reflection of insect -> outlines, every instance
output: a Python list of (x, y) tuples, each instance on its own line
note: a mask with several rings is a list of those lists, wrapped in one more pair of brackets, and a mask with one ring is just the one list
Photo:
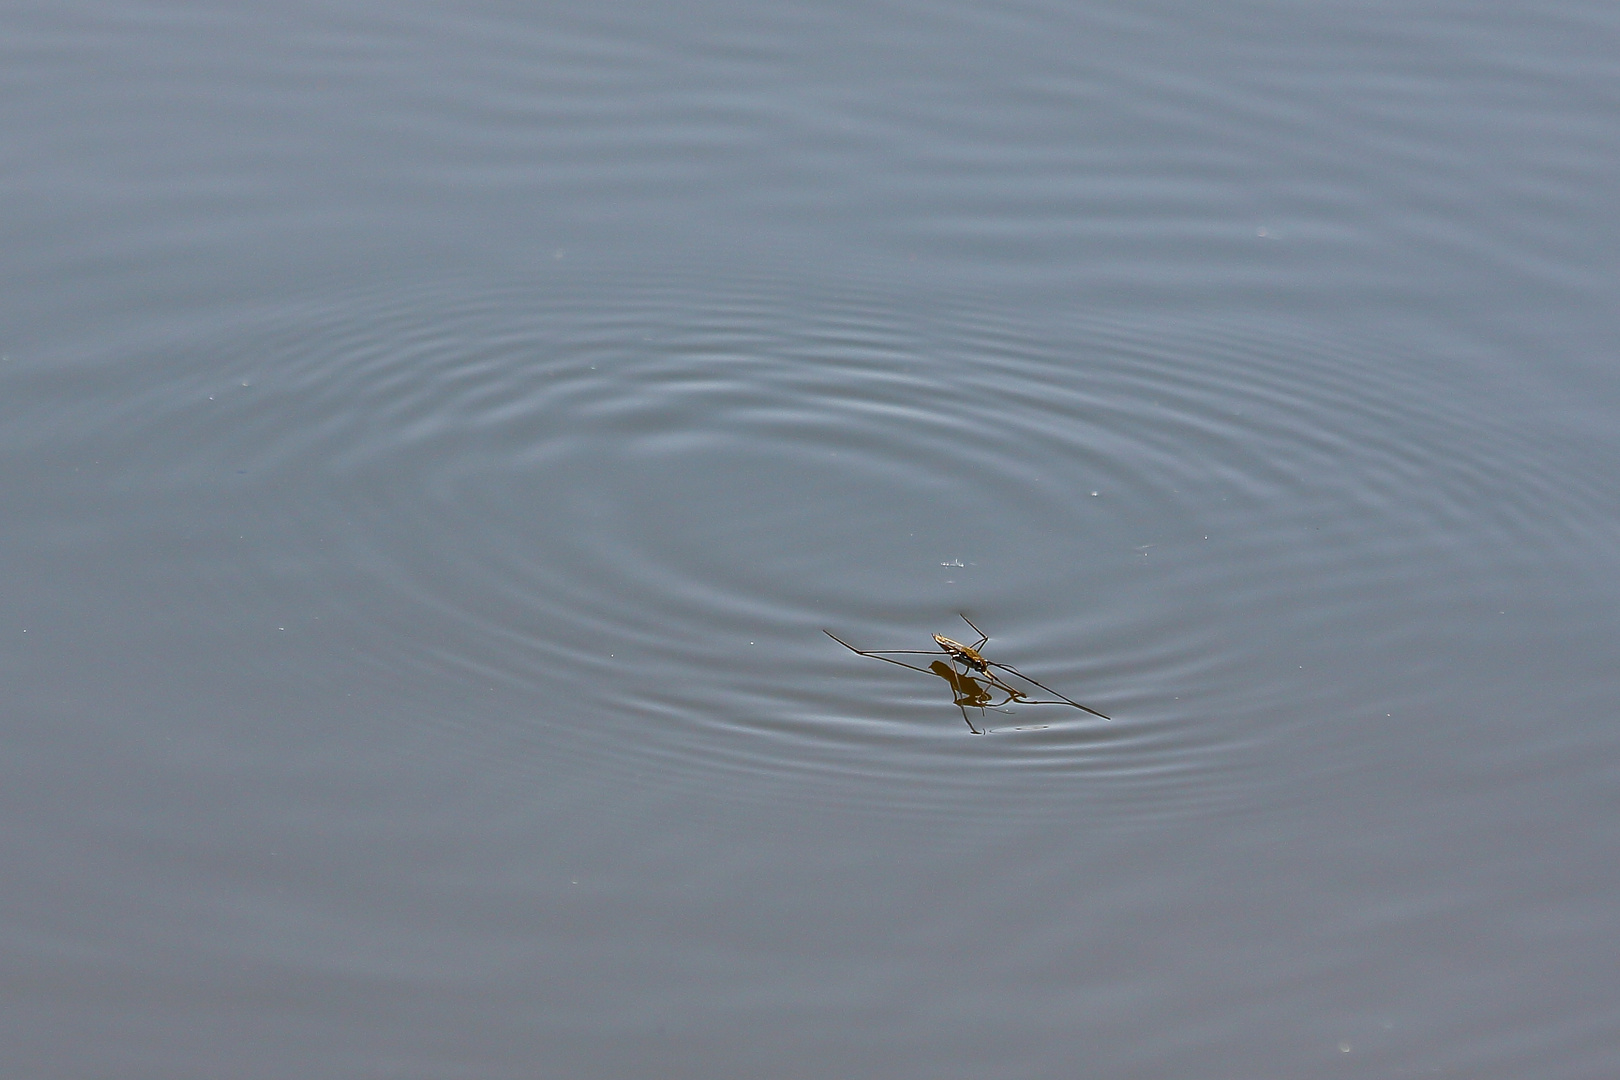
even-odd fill
[[(973, 645), (967, 645), (938, 634), (933, 635), (934, 640), (950, 659), (950, 665), (936, 659), (927, 669), (889, 658), (895, 655), (934, 655), (930, 650), (860, 650), (827, 631), (823, 631), (835, 641), (859, 655), (938, 676), (946, 680), (953, 690), (954, 699), (971, 731), (976, 734), (982, 733), (967, 715), (967, 706), (978, 707), (982, 713), (986, 707), (1001, 707), (1010, 703), (1031, 704), (1065, 704), (1108, 720), (1107, 715), (1066, 697), (1010, 666), (986, 659), (980, 651), (989, 638), (963, 614), (963, 619), (980, 637)], [(999, 669), (1056, 697), (1055, 701), (1031, 700), (1025, 692), (1010, 684), (993, 669)], [(1006, 696), (999, 702), (992, 701), (992, 689)], [(968, 672), (977, 673), (983, 680), (973, 678)]]

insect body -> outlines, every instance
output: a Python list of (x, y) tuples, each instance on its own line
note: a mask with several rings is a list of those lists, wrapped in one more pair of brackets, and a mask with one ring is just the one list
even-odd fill
[[(1068, 698), (1006, 664), (988, 660), (980, 651), (989, 638), (963, 614), (963, 619), (980, 637), (973, 645), (967, 645), (936, 633), (932, 638), (951, 660), (949, 667), (937, 660), (927, 669), (889, 658), (894, 655), (935, 655), (926, 650), (860, 650), (827, 631), (823, 631), (835, 641), (857, 654), (914, 670), (938, 675), (949, 682), (965, 721), (974, 734), (981, 733), (968, 716), (967, 705), (976, 705), (982, 713), (985, 706), (998, 707), (1014, 702), (1026, 704), (1065, 704), (1108, 720), (1106, 714)], [(1026, 692), (1010, 684), (993, 669), (999, 669), (1060, 699), (1053, 701), (1031, 700)], [(990, 688), (1003, 693), (1005, 699), (998, 703), (991, 702)], [(977, 672), (988, 686), (968, 676), (967, 671)], [(964, 670), (958, 672), (958, 663)]]
[(953, 659), (981, 673), (987, 672), (989, 662), (974, 647), (968, 646), (938, 634), (932, 637)]

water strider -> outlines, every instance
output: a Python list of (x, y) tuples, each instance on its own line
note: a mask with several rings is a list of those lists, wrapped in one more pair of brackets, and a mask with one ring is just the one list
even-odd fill
[[(937, 660), (927, 669), (889, 658), (895, 655), (935, 655), (929, 650), (860, 650), (825, 629), (825, 634), (844, 647), (860, 655), (944, 678), (951, 684), (957, 705), (973, 734), (983, 734), (968, 717), (967, 706), (974, 705), (982, 711), (987, 707), (999, 707), (1015, 702), (1023, 704), (1066, 704), (1105, 719), (1111, 718), (1097, 710), (1073, 700), (1006, 664), (988, 660), (980, 651), (990, 638), (963, 614), (962, 618), (980, 638), (971, 646), (938, 634), (932, 635), (935, 642), (951, 659), (949, 667)], [(1033, 700), (1024, 692), (1006, 682), (993, 669), (999, 669), (1056, 697), (1053, 701)], [(969, 671), (979, 673), (991, 687), (1007, 696), (999, 703), (991, 701), (991, 690), (969, 675)], [(958, 671), (956, 664), (962, 665), (963, 670)]]

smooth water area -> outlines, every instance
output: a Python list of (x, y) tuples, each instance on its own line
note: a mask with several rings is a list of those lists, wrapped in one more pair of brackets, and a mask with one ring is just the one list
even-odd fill
[[(1620, 667), (1614, 659), (1620, 586), (1620, 374), (1614, 366), (1620, 19), (1609, 6), (1042, 4), (371, 5), (352, 1), (263, 9), (132, 3), (22, 4), (3, 17), (6, 243), (0, 258), (0, 461), (5, 462), (0, 817), (7, 859), (0, 1035), (18, 1077), (1613, 1077), (1620, 1068)], [(936, 633), (972, 644), (986, 656), (1106, 715), (1006, 698), (988, 674), (930, 672)]]

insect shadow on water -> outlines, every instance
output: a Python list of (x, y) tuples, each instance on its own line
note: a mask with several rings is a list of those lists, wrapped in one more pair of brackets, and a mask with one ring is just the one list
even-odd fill
[[(973, 724), (966, 709), (976, 706), (982, 715), (985, 708), (999, 708), (1013, 703), (1036, 705), (1068, 705), (1107, 720), (1107, 715), (1067, 697), (1008, 665), (987, 659), (980, 651), (990, 638), (963, 614), (962, 618), (980, 638), (971, 646), (938, 634), (933, 635), (935, 642), (948, 656), (950, 663), (937, 659), (926, 668), (890, 658), (899, 655), (936, 655), (930, 650), (861, 650), (828, 631), (822, 631), (833, 640), (856, 654), (940, 677), (951, 686), (954, 698), (971, 733), (982, 734), (981, 729)], [(993, 669), (998, 669), (1053, 696), (1058, 700), (1038, 700), (1030, 698), (1027, 692), (1010, 684)], [(1000, 702), (992, 700), (994, 691), (1005, 695)]]

